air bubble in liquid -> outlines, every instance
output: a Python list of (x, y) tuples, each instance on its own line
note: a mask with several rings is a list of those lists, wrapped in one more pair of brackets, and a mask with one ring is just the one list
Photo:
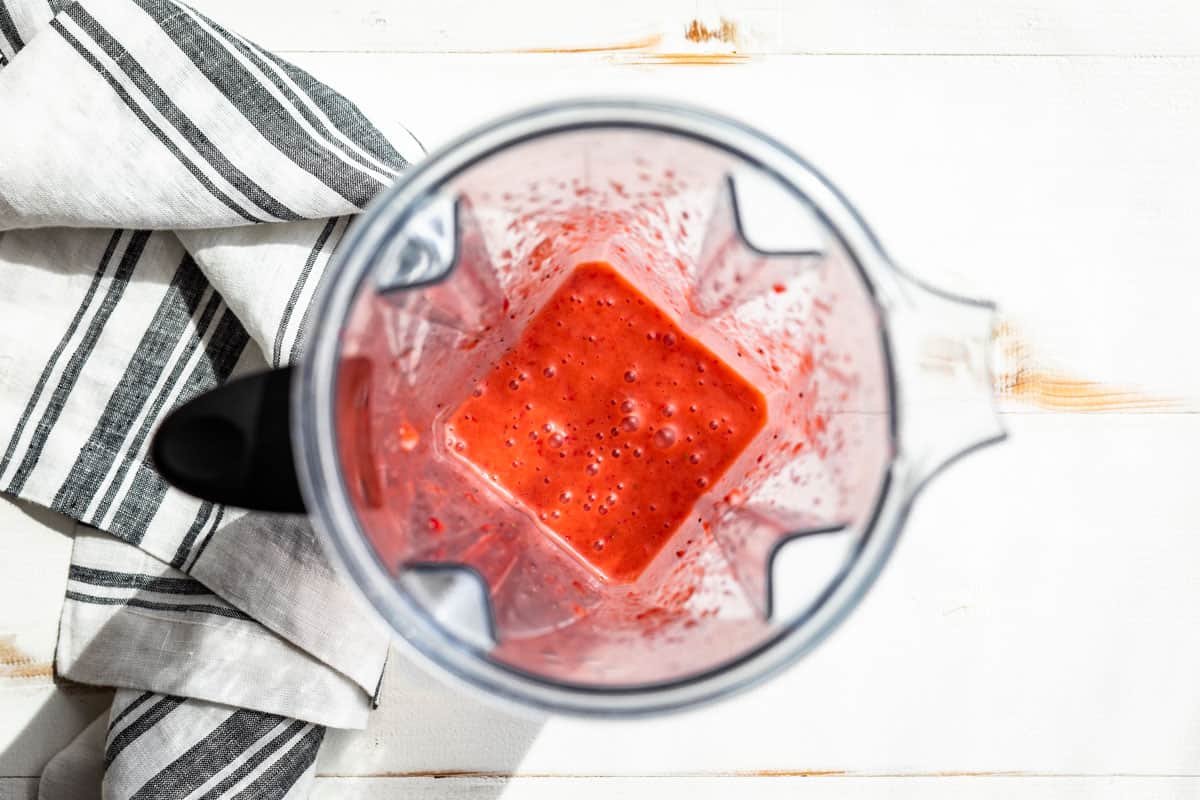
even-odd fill
[(660, 448), (665, 449), (671, 447), (676, 441), (676, 433), (671, 427), (662, 427), (654, 435), (653, 440), (655, 445)]

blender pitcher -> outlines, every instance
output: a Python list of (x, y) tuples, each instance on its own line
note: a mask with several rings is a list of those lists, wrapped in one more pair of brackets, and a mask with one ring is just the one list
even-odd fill
[(153, 454), (167, 480), (208, 499), (270, 510), (306, 510), (344, 571), (399, 636), (440, 668), (493, 695), (552, 710), (609, 715), (658, 711), (721, 696), (759, 681), (806, 652), (847, 615), (886, 561), (915, 496), (929, 479), (959, 456), (1004, 437), (993, 407), (989, 354), (994, 307), (927, 287), (894, 267), (859, 215), (828, 181), (783, 145), (735, 121), (696, 109), (642, 102), (578, 102), (538, 108), (485, 126), (430, 157), (375, 201), (342, 242), (313, 307), (307, 350), (299, 366), (233, 382), (178, 409), (157, 436)]

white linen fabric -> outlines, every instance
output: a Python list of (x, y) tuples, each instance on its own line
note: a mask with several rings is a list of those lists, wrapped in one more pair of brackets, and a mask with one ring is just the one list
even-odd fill
[(422, 153), (405, 129), (380, 131), (344, 96), (181, 3), (164, 0), (0, 0), (0, 491), (46, 505), (92, 527), (76, 538), (56, 660), (60, 676), (121, 687), (109, 721), (108, 750), (119, 737), (129, 745), (105, 760), (104, 797), (290, 797), (303, 795), (324, 726), (361, 727), (376, 694), (387, 650), (387, 634), (334, 574), (305, 519), (247, 513), (190, 498), (165, 484), (146, 455), (157, 423), (181, 403), (244, 372), (287, 364), (300, 354), (308, 325), (307, 308), (353, 215)]
[(105, 741), (103, 797), (154, 800), (165, 798), (239, 798), (243, 800), (297, 800), (307, 796), (315, 773), (315, 759), (326, 728), (322, 726), (262, 712), (197, 701), (191, 698), (119, 689), (115, 696)]

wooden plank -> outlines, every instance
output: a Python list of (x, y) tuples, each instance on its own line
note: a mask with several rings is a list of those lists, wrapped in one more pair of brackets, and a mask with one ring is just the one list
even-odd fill
[(240, 3), (235, 0), (199, 0), (195, 6), (263, 45), (279, 51), (510, 52), (537, 50), (667, 53), (708, 52), (839, 54), (1007, 54), (1196, 55), (1200, 50), (1200, 7), (1180, 0), (1105, 0), (1099, 3), (1082, 0), (995, 0), (966, 4), (949, 0), (907, 0), (883, 5), (865, 0), (704, 0), (660, 0), (654, 3), (622, 0), (587, 6), (540, 0), (522, 0), (499, 4), (451, 0), (437, 4), (406, 0), (349, 0), (335, 4), (308, 4), (302, 13), (285, 0)]
[(532, 778), (482, 778), (478, 777), (318, 779), (311, 797), (315, 800), (352, 797), (361, 800), (402, 797), (417, 800), (452, 798), (464, 800), (546, 800), (569, 797), (581, 800), (619, 798), (687, 798), (691, 800), (720, 800), (741, 796), (764, 800), (803, 797), (815, 800), (866, 800), (908, 798), (957, 800), (962, 797), (1001, 800), (1016, 797), (1032, 800), (1123, 800), (1129, 797), (1166, 799), (1194, 797), (1200, 790), (1200, 778), (1099, 777), (1079, 776), (1044, 778), (1020, 777), (868, 777), (788, 776), (784, 777), (658, 778), (630, 777)]

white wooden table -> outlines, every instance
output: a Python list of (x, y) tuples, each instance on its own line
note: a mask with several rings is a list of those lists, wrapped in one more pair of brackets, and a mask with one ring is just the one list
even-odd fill
[[(516, 717), (445, 687), (399, 656), (392, 659), (383, 702), (366, 732), (331, 734), (319, 763), (319, 798), (640, 796), (985, 797), (1195, 797), (1200, 795), (1200, 499), (1193, 462), (1200, 445), (1200, 373), (1193, 345), (1200, 295), (1200, 6), (1188, 0), (915, 0), (886, 4), (862, 0), (784, 0), (572, 3), (532, 0), (487, 4), (402, 0), (196, 0), (197, 7), (346, 91), (383, 124), (404, 123), (431, 148), (486, 118), (532, 103), (572, 95), (617, 94), (681, 99), (719, 109), (770, 131), (810, 158), (849, 194), (899, 261), (936, 284), (993, 297), (1040, 348), (1076, 373), (1185, 399), (1171, 408), (1088, 415), (1006, 405), (1011, 442), (965, 460), (922, 497), (890, 566), (851, 621), (812, 656), (764, 688), (697, 712), (626, 724)], [(104, 691), (54, 687), (48, 673), (72, 526), (54, 515), (0, 500), (0, 799), (32, 797), (43, 762), (106, 707)], [(737, 42), (689, 43), (682, 33), (694, 18), (716, 29), (723, 15), (737, 28)]]

